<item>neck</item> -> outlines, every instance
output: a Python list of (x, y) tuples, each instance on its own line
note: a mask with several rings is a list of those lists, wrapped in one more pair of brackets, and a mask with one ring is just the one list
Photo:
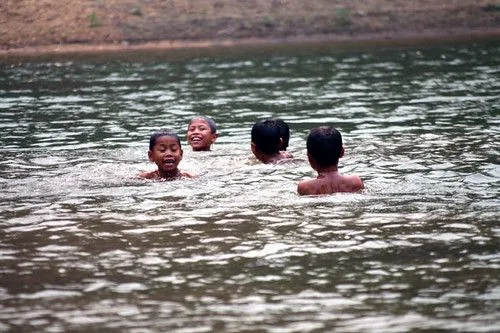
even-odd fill
[(328, 174), (334, 173), (338, 173), (338, 166), (336, 165), (332, 166), (324, 167), (317, 167), (316, 170), (318, 172), (318, 176), (324, 176)]
[(170, 172), (166, 172), (161, 170), (158, 170), (158, 174), (161, 178), (168, 179), (175, 179), (180, 177), (181, 175), (180, 170), (176, 168), (175, 170)]

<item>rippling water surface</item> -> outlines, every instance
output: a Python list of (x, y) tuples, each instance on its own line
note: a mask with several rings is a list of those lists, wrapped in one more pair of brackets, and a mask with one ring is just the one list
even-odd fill
[[(0, 64), (0, 301), (0, 331), (33, 332), (492, 332), (500, 332), (500, 232), (499, 217), (500, 47), (499, 43), (355, 52), (328, 52), (306, 55), (253, 55), (230, 58), (153, 59), (123, 61), (31, 62)], [(305, 138), (310, 128), (324, 124), (335, 125), (344, 135), (346, 155), (340, 162), (341, 172), (360, 174), (368, 189), (366, 193), (300, 198), (295, 192), (299, 179), (315, 176), (306, 159)], [(153, 131), (166, 126), (180, 132), (185, 149), (180, 169), (200, 174), (199, 179), (164, 182), (137, 180), (135, 174), (155, 167), (147, 161), (148, 137)], [(255, 120), (279, 116), (289, 123), (292, 133), (289, 151), (296, 157), (291, 163), (273, 166), (255, 163), (250, 152), (250, 129)], [(220, 136), (212, 152), (192, 153), (184, 141), (188, 119), (197, 114), (212, 116), (219, 125)]]

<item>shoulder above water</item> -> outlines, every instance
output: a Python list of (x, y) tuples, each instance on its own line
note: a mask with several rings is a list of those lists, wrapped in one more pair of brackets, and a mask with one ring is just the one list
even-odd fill
[(185, 178), (197, 178), (200, 176), (193, 174), (187, 172), (179, 171), (177, 175), (170, 177), (165, 177), (161, 175), (160, 174), (158, 170), (154, 170), (156, 171), (147, 172), (143, 172), (137, 175), (138, 178), (153, 180), (175, 180)]
[(297, 189), (298, 194), (303, 195), (317, 195), (338, 193), (347, 192), (358, 192), (364, 189), (364, 185), (360, 177), (355, 175), (339, 175), (335, 177), (319, 177), (315, 179), (303, 180), (299, 182)]

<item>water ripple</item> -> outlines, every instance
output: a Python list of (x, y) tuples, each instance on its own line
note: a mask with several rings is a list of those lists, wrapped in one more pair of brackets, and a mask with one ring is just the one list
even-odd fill
[[(0, 331), (72, 331), (91, 330), (169, 332), (328, 332), (498, 331), (499, 269), (498, 189), (499, 185), (498, 146), (500, 93), (498, 44), (320, 54), (305, 56), (267, 56), (229, 60), (206, 58), (170, 62), (159, 59), (142, 62), (124, 61), (0, 64), (0, 231), (2, 235), (0, 291)], [(368, 189), (363, 193), (300, 198), (296, 192), (298, 180), (316, 175), (307, 162), (305, 142), (309, 128), (331, 123), (342, 131), (346, 155), (340, 162), (342, 172), (360, 174)], [(171, 182), (150, 182), (135, 177), (140, 171), (155, 169), (146, 157), (150, 132), (165, 127), (179, 132), (185, 152), (180, 169), (199, 174), (200, 178)], [(289, 150), (295, 157), (290, 164), (262, 165), (250, 153), (250, 128), (258, 118), (281, 117), (289, 123), (292, 133)], [(198, 113), (210, 116), (218, 122), (220, 135), (212, 152), (195, 153), (186, 145), (185, 132), (189, 119)]]

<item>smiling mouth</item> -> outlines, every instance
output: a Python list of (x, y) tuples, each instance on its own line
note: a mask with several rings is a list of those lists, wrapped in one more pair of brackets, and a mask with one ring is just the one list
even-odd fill
[(202, 141), (202, 138), (200, 137), (193, 137), (189, 140), (194, 143), (198, 143)]

